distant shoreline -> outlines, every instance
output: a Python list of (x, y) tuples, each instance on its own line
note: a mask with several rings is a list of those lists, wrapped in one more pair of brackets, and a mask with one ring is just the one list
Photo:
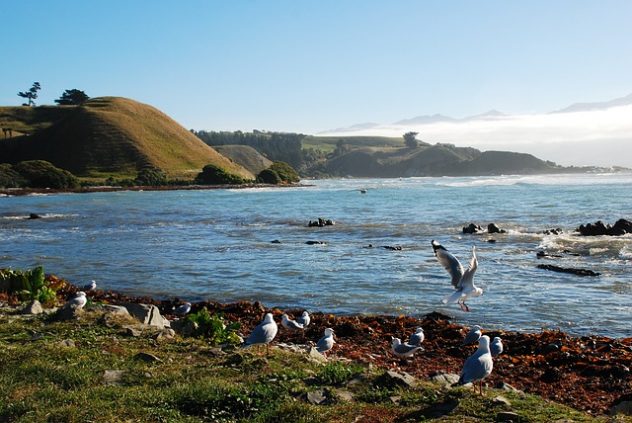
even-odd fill
[(311, 185), (288, 184), (281, 185), (263, 184), (251, 183), (253, 184), (225, 185), (178, 185), (156, 186), (133, 186), (129, 187), (115, 186), (103, 186), (83, 187), (69, 190), (45, 188), (10, 188), (0, 189), (0, 195), (11, 196), (23, 196), (37, 194), (91, 193), (108, 192), (133, 191), (151, 191), (204, 190), (231, 189), (268, 188), (289, 188), (310, 186)]

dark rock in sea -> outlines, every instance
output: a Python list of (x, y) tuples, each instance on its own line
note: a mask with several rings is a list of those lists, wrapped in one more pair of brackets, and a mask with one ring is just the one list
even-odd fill
[(554, 254), (549, 253), (543, 250), (539, 250), (536, 255), (538, 259), (543, 258), (560, 258), (564, 257), (562, 255)]
[(393, 251), (401, 251), (402, 249), (402, 247), (400, 246), (391, 246), (385, 245), (380, 247), (382, 248)]
[(315, 241), (309, 240), (311, 241), (306, 241), (305, 244), (310, 245), (327, 245), (327, 243), (323, 241)]
[(281, 244), (281, 241), (277, 239), (273, 240), (272, 239), (271, 243), (276, 244)]
[(332, 226), (336, 224), (333, 220), (329, 219), (318, 218), (318, 220), (314, 221), (309, 220), (308, 225), (308, 227), (317, 227)]
[(581, 225), (575, 230), (584, 236), (599, 236), (603, 235), (616, 236), (624, 235), (628, 233), (632, 233), (632, 222), (625, 219), (620, 219), (612, 226), (611, 226), (600, 221), (593, 223), (588, 223), (585, 225)]
[(547, 270), (564, 273), (574, 274), (580, 276), (599, 276), (600, 274), (591, 270), (587, 269), (565, 268), (553, 265), (543, 264), (536, 266), (541, 269)]
[(463, 233), (466, 234), (472, 234), (476, 233), (484, 231), (483, 230), (483, 228), (479, 225), (472, 223), (470, 223), (467, 227), (463, 227)]
[(563, 233), (563, 230), (560, 228), (552, 228), (550, 229), (545, 229), (544, 231), (540, 232), (545, 235), (559, 235)]
[(489, 223), (487, 229), (489, 234), (490, 233), (506, 233), (506, 230), (500, 228), (494, 223)]
[(495, 243), (497, 242), (496, 239), (488, 239), (487, 242), (490, 243)]
[(28, 219), (40, 219), (41, 217), (41, 216), (35, 213), (30, 213)]

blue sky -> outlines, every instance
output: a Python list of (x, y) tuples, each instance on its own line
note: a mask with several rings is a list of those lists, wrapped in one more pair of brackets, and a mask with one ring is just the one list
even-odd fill
[(487, 1), (328, 1), (200, 1), (126, 0), (90, 1), (6, 0), (0, 9), (0, 45), (3, 57), (0, 69), (0, 105), (21, 104), (16, 92), (28, 89), (34, 80), (43, 84), (38, 104), (50, 104), (66, 89), (79, 88), (91, 96), (115, 95), (129, 97), (158, 107), (188, 128), (215, 130), (281, 130), (311, 133), (362, 122), (386, 123), (419, 115), (440, 113), (457, 117), (480, 113), (493, 108), (509, 113), (544, 112), (561, 108), (575, 102), (607, 100), (632, 93), (632, 0)]

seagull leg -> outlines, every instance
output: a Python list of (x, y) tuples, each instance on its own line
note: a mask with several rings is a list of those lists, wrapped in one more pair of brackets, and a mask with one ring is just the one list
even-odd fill
[(470, 312), (470, 310), (468, 306), (463, 302), (459, 302), (459, 305), (462, 311), (466, 312)]

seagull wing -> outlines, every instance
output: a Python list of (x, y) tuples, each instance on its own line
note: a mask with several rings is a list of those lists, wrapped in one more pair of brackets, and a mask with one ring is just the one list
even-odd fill
[(491, 355), (490, 353), (480, 354), (478, 351), (468, 358), (464, 364), (461, 374), (459, 383), (464, 384), (476, 381), (481, 380), (491, 374), (493, 367), (493, 363)]
[(457, 287), (461, 289), (468, 287), (469, 288), (473, 288), (473, 278), (478, 266), (477, 256), (476, 255), (475, 248), (473, 245), (472, 250), (472, 255), (468, 269), (464, 272), (462, 277)]
[(316, 346), (317, 351), (323, 353), (321, 352), (325, 352), (329, 350), (333, 347), (333, 337), (329, 336), (323, 336), (318, 342)]
[(255, 327), (245, 342), (245, 345), (261, 344), (263, 343), (267, 344), (273, 340), (277, 333), (278, 328), (276, 324), (272, 323), (263, 323)]
[(441, 245), (433, 240), (432, 243), (435, 255), (440, 264), (444, 267), (451, 277), (451, 283), (456, 289), (459, 285), (464, 273), (463, 267), (457, 258)]

